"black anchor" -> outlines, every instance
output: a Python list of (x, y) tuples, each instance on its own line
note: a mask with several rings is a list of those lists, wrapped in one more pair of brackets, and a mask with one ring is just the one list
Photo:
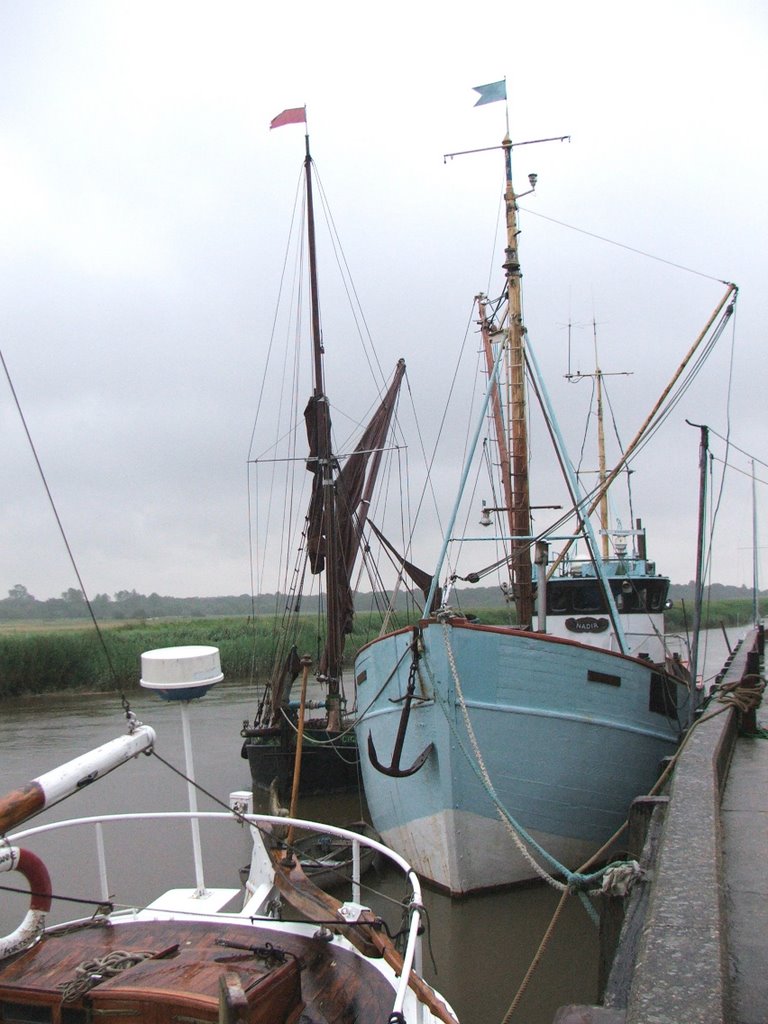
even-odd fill
[(404, 704), (399, 723), (390, 766), (385, 766), (380, 763), (377, 757), (374, 743), (370, 731), (368, 735), (368, 753), (371, 764), (376, 770), (385, 775), (394, 778), (403, 778), (413, 775), (421, 769), (432, 750), (433, 746), (432, 742), (421, 752), (410, 767), (405, 769), (400, 768), (400, 761), (408, 724), (412, 702), (421, 698), (415, 698), (415, 692), (418, 657), (417, 641), (415, 638), (412, 645), (413, 659), (409, 673), (409, 678), (405, 696), (390, 702)]

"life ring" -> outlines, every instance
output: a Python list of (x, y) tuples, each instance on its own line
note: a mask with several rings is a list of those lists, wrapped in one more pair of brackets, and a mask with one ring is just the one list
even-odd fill
[(31, 946), (43, 933), (46, 915), (50, 909), (52, 900), (52, 893), (50, 877), (46, 866), (38, 856), (30, 851), (11, 846), (0, 849), (0, 871), (17, 871), (24, 875), (30, 886), (30, 906), (21, 924), (10, 934), (0, 939), (0, 959), (6, 958)]

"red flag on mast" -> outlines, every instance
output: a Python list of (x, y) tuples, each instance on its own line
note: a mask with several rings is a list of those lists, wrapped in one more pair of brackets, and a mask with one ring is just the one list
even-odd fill
[(304, 107), (286, 109), (273, 119), (270, 124), (270, 129), (293, 123), (306, 123), (306, 108)]

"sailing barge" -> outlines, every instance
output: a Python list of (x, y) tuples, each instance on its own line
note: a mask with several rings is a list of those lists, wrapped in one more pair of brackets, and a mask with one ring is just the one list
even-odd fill
[[(355, 695), (343, 682), (345, 644), (354, 619), (352, 580), (360, 562), (363, 537), (394, 418), (406, 362), (400, 359), (364, 432), (347, 453), (336, 449), (332, 435), (331, 404), (326, 390), (325, 347), (321, 328), (312, 161), (308, 133), (305, 137), (304, 184), (312, 377), (312, 391), (303, 414), (307, 441), (304, 457), (313, 484), (306, 514), (287, 541), (296, 547), (296, 561), (291, 570), (276, 631), (274, 663), (253, 720), (242, 723), (242, 756), (248, 760), (254, 787), (267, 790), (276, 778), (282, 794), (293, 789), (295, 765), (300, 769), (300, 793), (331, 793), (359, 788), (358, 749), (353, 727)], [(299, 638), (305, 605), (304, 585), (309, 579), (318, 585), (315, 596), (323, 612), (314, 642), (315, 656), (310, 660)], [(286, 455), (270, 449), (261, 461), (294, 466), (302, 457), (295, 443), (297, 424), (289, 421), (282, 432), (291, 442)], [(286, 492), (274, 514), (282, 522), (294, 506), (296, 482), (288, 470)], [(306, 113), (299, 107), (284, 123), (306, 122)], [(320, 699), (307, 693), (309, 687), (321, 693)], [(301, 754), (295, 757), (300, 732)], [(296, 691), (301, 678), (301, 697)]]

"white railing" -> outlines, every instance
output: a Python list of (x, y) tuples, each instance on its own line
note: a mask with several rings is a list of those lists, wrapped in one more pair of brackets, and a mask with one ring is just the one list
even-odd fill
[[(364, 846), (376, 851), (395, 865), (408, 878), (411, 894), (410, 904), (411, 912), (408, 940), (403, 955), (403, 969), (398, 981), (393, 1013), (402, 1011), (411, 970), (420, 974), (422, 966), (421, 941), (419, 930), (421, 918), (422, 896), (419, 879), (409, 864), (399, 855), (378, 841), (342, 827), (295, 818), (258, 814), (233, 814), (229, 812), (181, 811), (173, 812), (154, 812), (93, 815), (42, 824), (8, 835), (7, 841), (16, 846), (31, 838), (67, 829), (93, 828), (94, 832), (102, 898), (107, 902), (111, 891), (109, 881), (103, 826), (132, 822), (190, 820), (246, 823), (257, 828), (283, 829), (287, 827), (336, 836), (350, 842), (352, 850), (352, 898), (354, 903), (360, 903), (360, 849)], [(226, 917), (233, 918), (239, 916), (234, 912), (219, 912)]]

